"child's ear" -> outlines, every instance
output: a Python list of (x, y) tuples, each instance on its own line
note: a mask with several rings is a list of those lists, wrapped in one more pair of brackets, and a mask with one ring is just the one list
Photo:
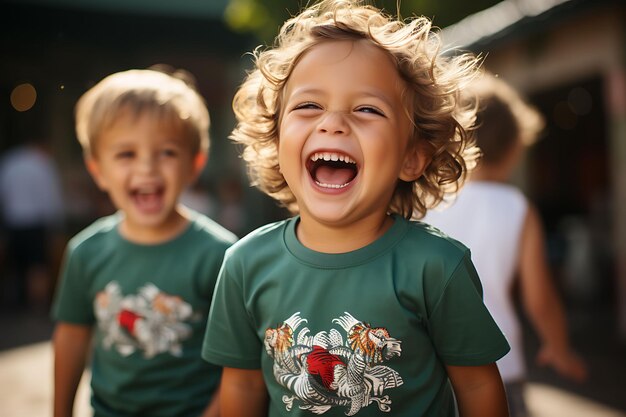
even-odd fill
[(200, 152), (195, 155), (193, 162), (193, 170), (192, 177), (194, 181), (196, 180), (204, 168), (206, 164), (208, 159), (208, 155), (205, 153)]
[(421, 177), (430, 162), (431, 158), (430, 154), (427, 150), (427, 147), (424, 142), (420, 142), (419, 144), (409, 147), (404, 159), (399, 176), (400, 179), (406, 182), (411, 182), (416, 180)]
[(101, 172), (100, 166), (97, 160), (92, 156), (85, 156), (84, 161), (87, 169), (97, 186), (103, 191), (107, 191), (107, 184), (105, 179)]

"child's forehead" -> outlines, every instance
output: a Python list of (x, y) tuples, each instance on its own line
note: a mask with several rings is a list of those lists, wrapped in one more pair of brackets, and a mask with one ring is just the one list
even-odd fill
[(184, 125), (183, 120), (177, 112), (172, 109), (154, 106), (148, 107), (134, 107), (125, 105), (118, 108), (110, 114), (108, 123), (103, 126), (103, 130), (109, 129), (115, 127), (130, 127), (138, 125), (156, 127), (163, 129), (174, 130), (182, 130)]
[(293, 69), (286, 86), (287, 95), (308, 90), (314, 91), (327, 88), (341, 79), (340, 87), (356, 89), (362, 92), (381, 90), (386, 90), (390, 93), (400, 93), (404, 88), (404, 83), (396, 64), (390, 54), (370, 41), (366, 40), (340, 40), (336, 41), (326, 41), (315, 45), (303, 53)]
[(312, 46), (303, 53), (294, 68), (304, 65), (318, 65), (326, 63), (330, 64), (337, 63), (349, 58), (361, 60), (363, 64), (375, 68), (380, 67), (377, 64), (379, 60), (385, 60), (394, 64), (394, 61), (390, 53), (389, 53), (373, 42), (367, 39), (360, 39), (358, 40), (331, 40), (320, 42)]
[(130, 141), (135, 137), (134, 135), (140, 132), (145, 134), (152, 133), (159, 137), (162, 136), (167, 137), (174, 141), (183, 143), (190, 141), (188, 133), (182, 121), (178, 118), (171, 114), (165, 114), (149, 110), (135, 111), (128, 109), (119, 109), (114, 117), (107, 124), (103, 125), (100, 131), (99, 137), (116, 137)]

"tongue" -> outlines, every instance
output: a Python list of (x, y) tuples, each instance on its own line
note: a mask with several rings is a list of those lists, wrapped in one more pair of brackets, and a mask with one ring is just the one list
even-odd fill
[(353, 179), (354, 173), (353, 169), (341, 168), (335, 168), (327, 166), (320, 166), (316, 171), (315, 176), (317, 182), (324, 184), (342, 185), (348, 183)]
[(135, 202), (137, 206), (140, 210), (149, 212), (159, 210), (161, 202), (160, 193), (152, 193), (150, 194), (137, 194), (135, 197)]

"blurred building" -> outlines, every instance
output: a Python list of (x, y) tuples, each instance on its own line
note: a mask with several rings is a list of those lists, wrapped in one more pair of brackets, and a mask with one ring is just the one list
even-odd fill
[(545, 135), (530, 151), (517, 180), (539, 207), (547, 228), (550, 254), (562, 290), (570, 304), (586, 307), (606, 308), (612, 311), (622, 342), (626, 340), (626, 2), (615, 0), (506, 0), (443, 30), (442, 36), (447, 46), (469, 50), (483, 55), (485, 67), (520, 88), (546, 116), (548, 124)]

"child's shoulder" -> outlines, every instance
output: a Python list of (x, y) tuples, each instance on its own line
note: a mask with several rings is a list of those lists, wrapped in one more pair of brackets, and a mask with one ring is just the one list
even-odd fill
[(208, 239), (212, 241), (220, 242), (229, 245), (233, 244), (238, 239), (236, 235), (210, 218), (203, 214), (191, 210), (190, 218), (192, 230), (204, 239)]
[(527, 200), (525, 194), (517, 187), (511, 184), (492, 181), (471, 181), (463, 187), (465, 188), (460, 195), (462, 197), (467, 194), (474, 195), (478, 197), (486, 198), (491, 197), (492, 201), (498, 198), (505, 198), (515, 200), (523, 201)]
[(429, 287), (431, 291), (436, 288), (442, 290), (453, 277), (468, 274), (474, 280), (474, 275), (470, 251), (464, 244), (442, 232), (438, 229), (422, 221), (410, 221), (409, 231), (403, 241), (403, 245), (400, 250), (405, 254), (405, 260), (416, 269), (423, 272), (424, 285)]
[(121, 216), (118, 212), (111, 215), (99, 218), (72, 237), (68, 244), (68, 248), (72, 251), (80, 250), (85, 251), (92, 250), (96, 250), (114, 239), (118, 239), (117, 228), (121, 221)]
[(290, 222), (296, 221), (295, 217), (263, 225), (252, 231), (235, 243), (229, 250), (230, 253), (239, 253), (243, 256), (258, 254), (262, 251), (267, 250), (281, 250), (284, 246), (284, 233), (286, 228)]
[(447, 259), (451, 261), (459, 260), (469, 254), (469, 249), (461, 242), (447, 235), (443, 232), (430, 224), (416, 220), (410, 220), (405, 240), (405, 244), (414, 247), (413, 251), (418, 251), (426, 256), (443, 259)]

